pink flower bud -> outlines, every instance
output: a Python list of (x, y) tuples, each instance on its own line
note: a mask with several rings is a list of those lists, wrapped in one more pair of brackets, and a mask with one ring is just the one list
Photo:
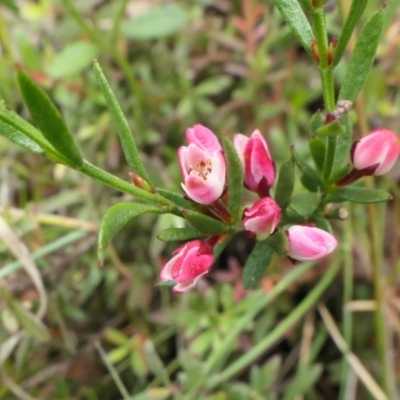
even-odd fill
[(160, 274), (161, 281), (168, 281), (172, 280), (176, 282), (176, 284), (173, 289), (174, 292), (179, 293), (187, 292), (195, 287), (200, 278), (209, 272), (214, 261), (212, 246), (199, 240), (193, 240), (181, 246), (174, 251), (172, 259), (164, 266)]
[(337, 246), (337, 241), (335, 237), (329, 233), (316, 227), (312, 227), (299, 225), (293, 225), (286, 232), (289, 242), (288, 256), (295, 260), (304, 261), (311, 261), (320, 260), (333, 251)]
[(274, 232), (281, 219), (281, 210), (277, 203), (270, 197), (266, 197), (260, 199), (254, 203), (252, 207), (245, 209), (242, 224), (244, 231), (248, 234), (254, 237), (255, 236), (257, 240), (264, 240), (271, 234)]
[(382, 175), (388, 172), (393, 166), (398, 158), (400, 149), (397, 134), (391, 131), (386, 129), (377, 129), (362, 138), (354, 143), (352, 149), (352, 159), (355, 169), (360, 171), (367, 170), (364, 175)]
[(210, 205), (220, 198), (224, 190), (226, 178), (226, 165), (225, 158), (218, 140), (212, 132), (206, 128), (200, 125), (195, 125), (194, 127), (187, 130), (188, 147), (184, 146), (180, 147), (178, 151), (178, 157), (184, 182), (182, 186), (188, 197), (199, 204)]
[(242, 162), (244, 170), (244, 182), (246, 187), (250, 190), (258, 193), (260, 197), (265, 197), (269, 195), (269, 189), (274, 185), (276, 174), (275, 165), (270, 155), (267, 143), (259, 130), (255, 130), (252, 134), (250, 138), (240, 134), (236, 134), (234, 137), (234, 145)]

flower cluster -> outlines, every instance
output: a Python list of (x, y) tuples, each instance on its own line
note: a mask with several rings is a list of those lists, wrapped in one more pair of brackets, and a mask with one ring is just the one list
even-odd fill
[[(213, 215), (218, 210), (225, 209), (227, 214), (226, 181), (227, 163), (223, 149), (214, 133), (202, 125), (196, 125), (186, 130), (187, 146), (180, 147), (178, 151), (178, 157), (183, 180), (182, 187), (188, 199), (202, 206), (206, 206)], [(276, 181), (276, 170), (266, 141), (259, 130), (255, 130), (249, 138), (239, 133), (235, 135), (233, 143), (241, 162), (244, 174), (244, 186), (249, 190), (258, 194), (260, 198), (248, 207), (244, 208), (242, 217), (241, 226), (248, 236), (263, 241), (276, 231), (281, 220), (281, 209), (274, 199), (270, 195), (270, 190)], [(214, 237), (205, 241), (193, 240), (178, 248), (173, 254), (173, 258), (163, 267), (160, 277), (162, 281), (175, 281), (174, 291), (178, 293), (185, 292), (194, 288), (199, 279), (210, 271), (214, 261), (213, 246), (217, 241)], [(294, 260), (319, 260), (334, 250), (337, 245), (336, 239), (329, 233), (315, 227), (295, 225), (285, 230), (288, 240), (288, 256)]]

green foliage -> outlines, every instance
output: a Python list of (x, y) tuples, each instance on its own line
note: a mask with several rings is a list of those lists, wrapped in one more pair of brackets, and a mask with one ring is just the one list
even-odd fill
[(290, 201), (290, 198), (293, 192), (294, 186), (294, 180), (295, 176), (294, 171), (294, 163), (292, 159), (291, 159), (281, 166), (279, 170), (278, 179), (276, 184), (275, 199), (277, 203), (280, 207), (283, 212), (284, 212), (286, 208)]
[(335, 202), (348, 201), (365, 204), (371, 203), (375, 203), (387, 201), (393, 199), (389, 192), (379, 189), (372, 189), (364, 188), (356, 186), (348, 186), (346, 187), (338, 188), (332, 196), (331, 201)]
[(201, 236), (200, 232), (197, 230), (193, 228), (170, 228), (164, 230), (157, 235), (158, 239), (166, 242), (173, 241), (184, 241), (196, 238), (200, 236)]

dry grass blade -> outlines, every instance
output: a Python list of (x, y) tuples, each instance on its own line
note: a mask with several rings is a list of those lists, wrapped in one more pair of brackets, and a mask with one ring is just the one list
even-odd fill
[(47, 297), (41, 276), (35, 263), (30, 255), (29, 251), (25, 245), (13, 231), (1, 215), (0, 216), (0, 238), (3, 240), (10, 250), (22, 264), (25, 270), (32, 280), (40, 296), (40, 304), (36, 315), (40, 319), (44, 316), (47, 309)]
[(357, 357), (351, 352), (350, 352), (344, 339), (337, 327), (332, 317), (327, 309), (324, 305), (320, 304), (318, 307), (319, 312), (333, 340), (339, 349), (344, 355), (347, 361), (360, 380), (369, 391), (374, 398), (378, 400), (388, 400), (386, 395), (379, 386), (371, 375)]

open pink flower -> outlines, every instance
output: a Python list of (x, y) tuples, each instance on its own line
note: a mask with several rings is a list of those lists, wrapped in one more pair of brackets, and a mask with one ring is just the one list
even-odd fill
[(280, 221), (281, 217), (281, 210), (277, 203), (270, 197), (266, 197), (260, 199), (254, 203), (252, 207), (245, 209), (242, 224), (243, 228), (246, 233), (256, 237), (257, 240), (263, 240), (273, 233)]
[(259, 130), (255, 130), (249, 138), (241, 134), (236, 134), (234, 137), (234, 145), (242, 162), (244, 170), (244, 185), (250, 190), (256, 192), (262, 197), (268, 196), (269, 190), (273, 185), (275, 181), (276, 175), (275, 165), (270, 155), (267, 143)]
[(180, 147), (178, 151), (178, 157), (184, 182), (182, 186), (188, 197), (198, 203), (205, 205), (210, 205), (220, 198), (224, 190), (226, 178), (226, 161), (220, 145), (215, 135), (208, 129), (200, 125), (196, 125), (192, 128), (189, 128), (186, 133), (189, 145)]
[(365, 175), (382, 175), (388, 172), (394, 165), (399, 155), (400, 149), (397, 134), (387, 129), (377, 129), (362, 138), (354, 143), (352, 149), (352, 159), (355, 169), (360, 171), (367, 170)]
[(304, 261), (311, 261), (320, 260), (333, 251), (337, 246), (337, 241), (335, 237), (329, 233), (316, 227), (297, 225), (292, 225), (286, 232), (288, 237), (289, 245), (288, 256), (295, 260)]
[(163, 281), (169, 281), (174, 280), (176, 284), (173, 289), (174, 292), (179, 293), (186, 292), (194, 288), (201, 277), (208, 273), (211, 268), (214, 261), (212, 246), (199, 240), (193, 240), (176, 249), (173, 253), (173, 257), (163, 268), (160, 274), (160, 279)]

